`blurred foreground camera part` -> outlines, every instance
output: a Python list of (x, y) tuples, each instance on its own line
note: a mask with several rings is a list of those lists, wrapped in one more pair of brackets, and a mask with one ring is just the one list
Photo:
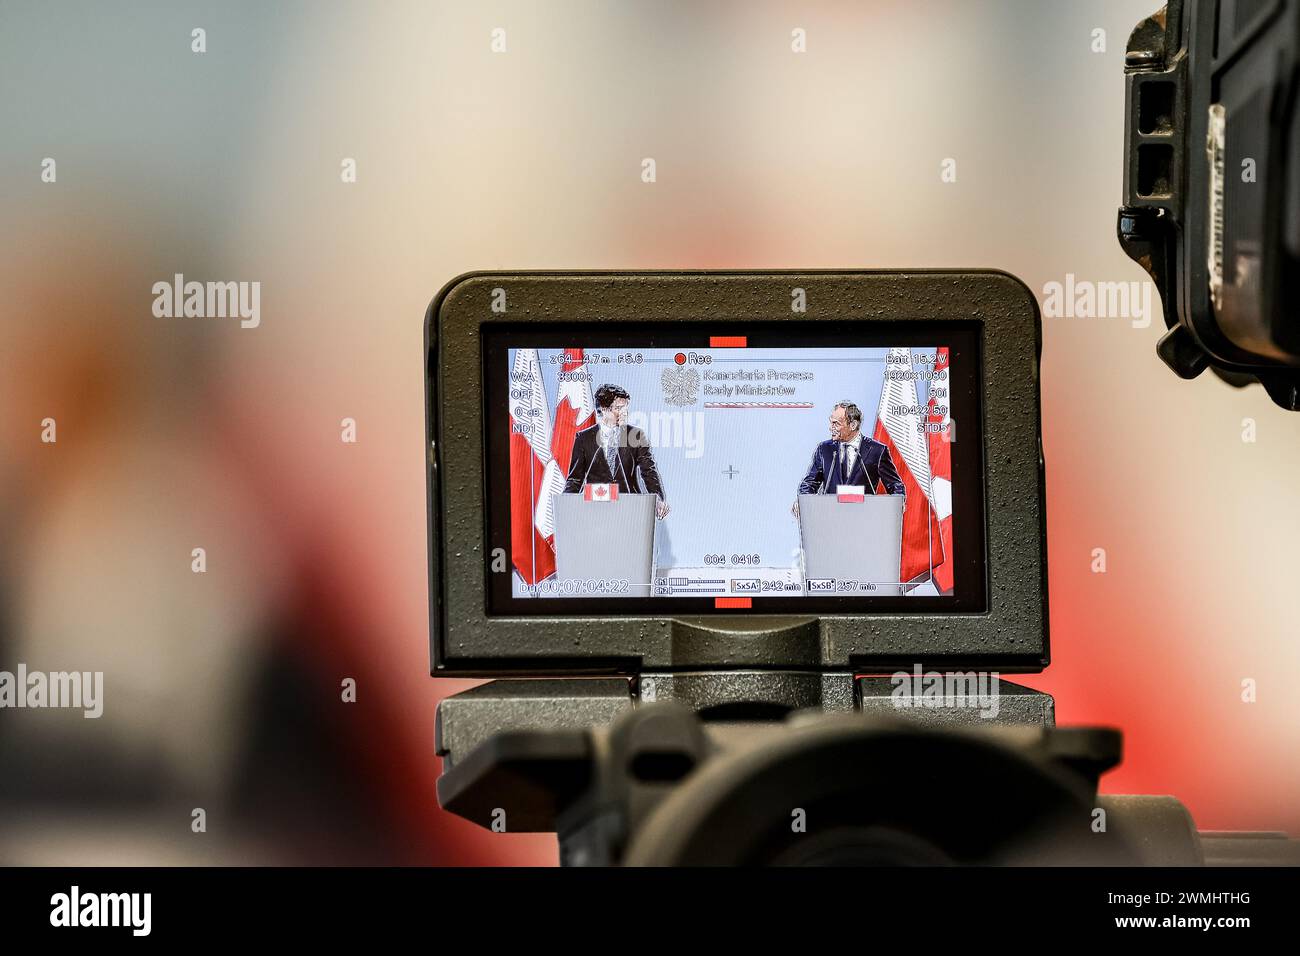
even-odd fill
[(1182, 378), (1193, 378), (1209, 367), (1235, 387), (1258, 381), (1278, 406), (1300, 410), (1300, 128), (1296, 94), (1300, 71), (1300, 3), (1295, 0), (1172, 0), (1136, 27), (1127, 45), (1124, 198), (1118, 219), (1118, 236), (1124, 251), (1149, 273), (1161, 296), (1168, 331), (1158, 346), (1158, 354)]
[[(818, 673), (646, 674), (636, 680), (499, 680), (445, 700), (439, 709), (438, 749), (446, 764), (437, 788), (443, 808), (485, 826), (503, 826), (510, 832), (556, 831), (563, 865), (1259, 865), (1299, 863), (1298, 843), (1276, 833), (1199, 834), (1182, 803), (1170, 796), (1097, 796), (1098, 779), (1120, 761), (1121, 734), (1107, 728), (1055, 728), (1051, 696), (1001, 680), (997, 718), (981, 717), (975, 698), (939, 709), (900, 706), (888, 679)], [(650, 685), (656, 702), (644, 702)]]

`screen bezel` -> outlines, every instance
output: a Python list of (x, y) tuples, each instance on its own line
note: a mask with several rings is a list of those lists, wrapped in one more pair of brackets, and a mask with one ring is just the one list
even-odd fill
[[(802, 270), (798, 271), (524, 272), (470, 272), (445, 284), (424, 314), (426, 503), (431, 673), (469, 677), (622, 675), (692, 670), (786, 669), (886, 673), (900, 667), (987, 669), (1009, 674), (1038, 672), (1050, 662), (1044, 486), (1039, 401), (1040, 314), (1034, 293), (1013, 275), (995, 270)], [(504, 323), (707, 323), (739, 336), (754, 321), (878, 323), (897, 320), (925, 323), (936, 342), (949, 322), (975, 322), (981, 330), (982, 392), (988, 607), (984, 613), (926, 613), (920, 606), (897, 612), (750, 614), (742, 616), (667, 614), (557, 617), (488, 615), (482, 557), (489, 552), (485, 521), (482, 331)], [(795, 298), (807, 304), (805, 313), (791, 314)]]
[[(770, 321), (748, 323), (745, 328), (746, 348), (828, 348), (949, 347), (949, 414), (961, 427), (962, 440), (951, 442), (953, 504), (954, 594), (930, 596), (753, 596), (745, 614), (881, 613), (903, 611), (939, 614), (981, 612), (987, 610), (987, 583), (982, 446), (979, 430), (983, 417), (979, 396), (981, 342), (977, 322), (944, 322), (941, 341), (923, 322), (910, 321), (793, 323)], [(509, 487), (509, 432), (502, 427), (488, 430), (483, 475), (505, 476), (496, 486), (485, 477), (485, 531), (490, 547), (484, 569), (488, 616), (603, 617), (616, 614), (737, 615), (735, 607), (719, 606), (714, 597), (521, 597), (513, 595), (512, 576), (491, 571), (492, 555), (503, 547), (512, 566)], [(546, 324), (504, 323), (482, 329), (483, 421), (493, 423), (507, 422), (509, 413), (509, 349), (516, 348), (665, 349), (711, 351), (710, 339), (721, 332), (707, 323), (617, 323), (579, 324), (560, 322)], [(876, 421), (864, 415), (863, 430), (868, 436)], [(810, 447), (827, 436), (810, 436)]]

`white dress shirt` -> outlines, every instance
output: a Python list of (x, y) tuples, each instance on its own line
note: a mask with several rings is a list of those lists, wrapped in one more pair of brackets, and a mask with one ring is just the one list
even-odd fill
[[(617, 454), (620, 442), (621, 426), (609, 426), (602, 422), (599, 425), (598, 443), (601, 454), (608, 464), (611, 451)], [(617, 472), (622, 471), (616, 458), (613, 468), (614, 473), (611, 477), (617, 482), (618, 476)]]
[(842, 443), (841, 452), (840, 472), (838, 482), (847, 484), (853, 472), (860, 454), (860, 447), (863, 437), (860, 431), (852, 440)]

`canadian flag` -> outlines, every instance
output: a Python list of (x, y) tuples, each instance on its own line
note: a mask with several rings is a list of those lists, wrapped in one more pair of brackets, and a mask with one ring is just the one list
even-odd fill
[(553, 461), (545, 469), (542, 486), (538, 493), (534, 524), (537, 532), (553, 544), (554, 532), (554, 496), (562, 494), (577, 432), (595, 424), (594, 405), (581, 349), (565, 349), (555, 404), (554, 424), (549, 441)]
[(584, 488), (584, 499), (588, 501), (604, 501), (617, 500), (618, 494), (618, 484), (598, 483), (589, 483)]
[[(928, 574), (935, 565), (943, 561), (939, 524), (932, 502), (932, 476), (929, 444), (925, 435), (915, 379), (911, 377), (912, 359), (909, 348), (889, 349), (885, 377), (873, 438), (887, 446), (892, 460), (904, 484), (907, 504), (903, 519), (900, 580), (905, 583), (923, 574)], [(885, 493), (883, 483), (878, 485), (875, 493)], [(908, 373), (895, 376), (890, 373)]]
[(945, 347), (937, 350), (934, 370), (936, 374), (931, 384), (926, 419), (930, 426), (927, 430), (931, 468), (931, 501), (939, 524), (942, 559), (937, 559), (934, 571), (935, 586), (941, 591), (950, 591), (953, 587), (951, 492), (951, 430), (949, 375), (949, 350)]
[(554, 573), (556, 568), (553, 541), (551, 495), (564, 487), (564, 475), (553, 458), (551, 425), (538, 354), (535, 349), (521, 349), (516, 351), (510, 382), (509, 416), (510, 432), (511, 520), (511, 549), (514, 568), (526, 584), (533, 585)]
[(578, 432), (595, 424), (594, 402), (582, 349), (566, 349), (557, 392), (554, 423), (551, 444), (554, 459), (562, 470), (567, 470), (570, 462), (575, 437)]

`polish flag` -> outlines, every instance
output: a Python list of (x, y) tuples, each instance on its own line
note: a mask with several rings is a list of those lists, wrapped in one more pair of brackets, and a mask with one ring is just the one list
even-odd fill
[(927, 432), (931, 466), (931, 500), (939, 525), (941, 551), (936, 550), (935, 583), (941, 593), (953, 589), (953, 568), (951, 498), (951, 433), (949, 373), (949, 350), (945, 347), (937, 350), (934, 368), (936, 375), (930, 386), (927, 421), (932, 426)]
[[(909, 348), (889, 349), (886, 371), (873, 439), (886, 445), (905, 488), (907, 501), (903, 522), (899, 580), (905, 583), (923, 574), (928, 574), (935, 565), (942, 562), (939, 525), (931, 499), (932, 476), (929, 445), (926, 439), (915, 379), (908, 377), (891, 378), (890, 372), (912, 372), (912, 358)], [(887, 493), (882, 483), (878, 483), (876, 493)]]
[(532, 585), (555, 573), (555, 556), (551, 530), (546, 530), (553, 520), (551, 498), (556, 488), (563, 490), (564, 477), (553, 459), (551, 425), (537, 349), (518, 349), (516, 353), (510, 381), (509, 417), (510, 429), (511, 533), (512, 564), (525, 583)]
[(618, 485), (606, 483), (591, 483), (584, 486), (584, 499), (588, 501), (605, 501), (618, 500)]
[(865, 499), (865, 486), (859, 485), (837, 485), (837, 501), (847, 503), (863, 502)]

